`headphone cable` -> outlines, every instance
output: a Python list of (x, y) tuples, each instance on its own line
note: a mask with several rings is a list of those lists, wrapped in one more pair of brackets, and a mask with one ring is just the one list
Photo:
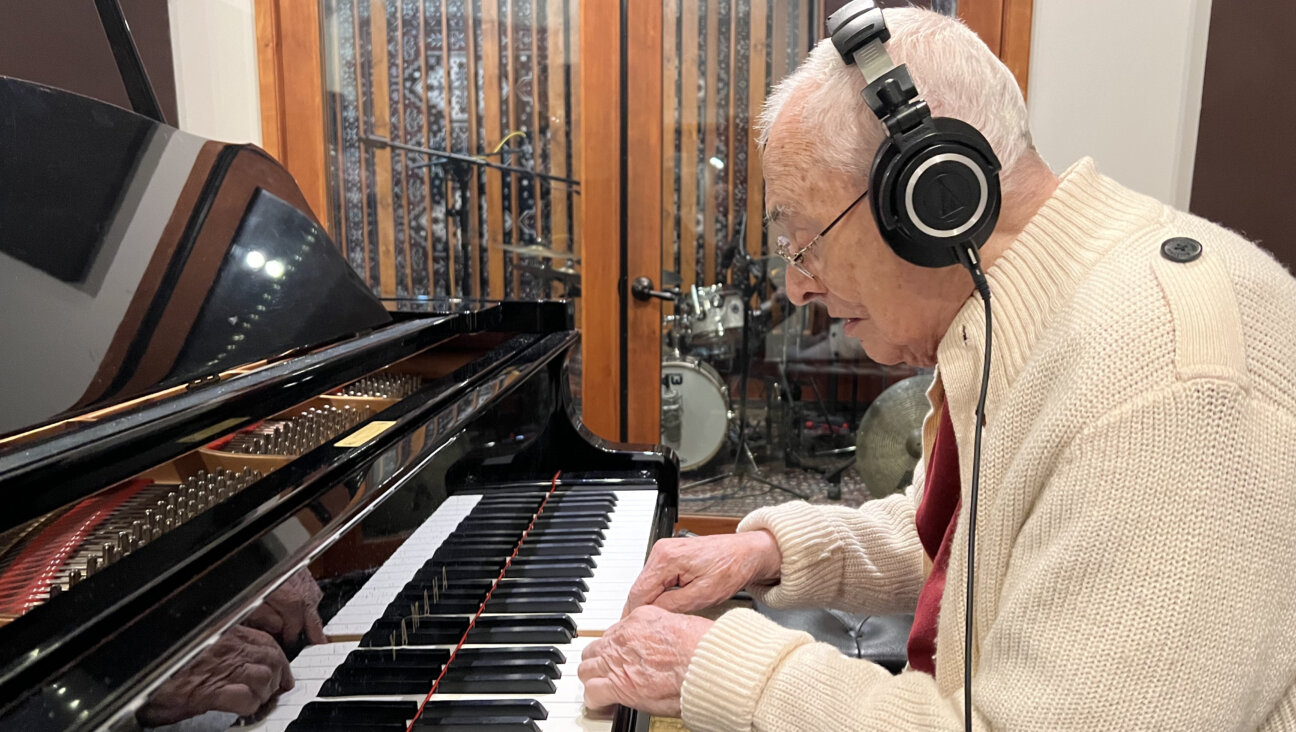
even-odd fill
[(959, 247), (960, 260), (970, 272), (976, 289), (983, 301), (985, 313), (985, 338), (982, 377), (976, 413), (973, 462), (969, 495), (966, 603), (965, 612), (964, 662), (964, 712), (965, 732), (972, 732), (972, 653), (975, 557), (975, 542), (977, 519), (977, 504), (979, 488), (982, 431), (985, 423), (985, 407), (991, 363), (992, 322), (990, 288), (980, 265), (975, 246)]

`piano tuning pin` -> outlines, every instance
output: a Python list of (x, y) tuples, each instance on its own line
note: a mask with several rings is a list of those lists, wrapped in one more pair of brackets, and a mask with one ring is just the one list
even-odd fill
[(178, 515), (185, 516), (188, 511), (188, 500), (184, 497), (179, 497), (176, 501), (176, 511)]
[(401, 642), (403, 646), (408, 644), (408, 640), (406, 623), (404, 617), (400, 621), (400, 626)]
[(138, 541), (143, 539), (143, 523), (139, 520), (134, 520), (132, 522), (131, 535)]
[(416, 632), (418, 630), (419, 620), (419, 615), (417, 601), (411, 604), (411, 615), (413, 624), (413, 628)]
[(87, 560), (85, 571), (85, 575), (87, 578), (94, 575), (97, 571), (99, 567), (99, 559), (97, 555), (90, 555)]
[(83, 578), (83, 574), (81, 569), (73, 569), (69, 576), (68, 583), (69, 588), (79, 583)]
[(433, 587), (433, 601), (434, 605), (439, 605), (439, 590), (438, 585), (434, 580)]
[(425, 588), (423, 592), (424, 610), (424, 614), (431, 614), (431, 605), (429, 602), (427, 589)]
[(393, 630), (390, 635), (390, 645), (393, 649), (393, 658), (395, 658), (395, 651), (394, 651), (396, 644), (396, 631)]
[(441, 571), (442, 585), (442, 589), (448, 588), (448, 580), (446, 566), (442, 564)]
[(120, 554), (124, 554), (127, 548), (127, 543), (130, 536), (129, 532), (123, 531), (119, 531), (117, 537), (117, 549)]
[(60, 594), (63, 590), (62, 585), (56, 582), (51, 582), (49, 589), (49, 598), (51, 600)]

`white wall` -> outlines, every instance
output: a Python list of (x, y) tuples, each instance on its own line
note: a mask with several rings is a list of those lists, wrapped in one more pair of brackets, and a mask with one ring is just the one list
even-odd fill
[(244, 142), (261, 143), (260, 112), (254, 10), (253, 0), (168, 0), (176, 81), (178, 110), (181, 129), (204, 137), (227, 142)]
[(1086, 154), (1094, 157), (1100, 170), (1129, 187), (1186, 210), (1190, 198), (1211, 0), (1035, 0), (1030, 59), (1028, 104), (1036, 146), (1048, 163), (1058, 172)]

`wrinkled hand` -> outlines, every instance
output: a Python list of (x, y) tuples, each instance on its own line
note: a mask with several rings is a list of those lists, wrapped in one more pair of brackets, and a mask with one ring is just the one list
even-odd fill
[(671, 613), (652, 606), (643, 606), (607, 630), (605, 635), (586, 646), (577, 673), (584, 686), (584, 699), (587, 709), (597, 711), (619, 704), (657, 715), (679, 717), (681, 710), (681, 688), (691, 659), (702, 637), (714, 622), (704, 618)]
[(737, 592), (751, 583), (776, 579), (780, 572), (782, 558), (776, 542), (770, 533), (762, 530), (732, 534), (687, 538), (670, 538), (657, 541), (641, 573), (629, 592), (622, 617), (641, 605), (653, 605), (674, 612), (687, 612), (715, 606), (729, 599)]
[(285, 648), (293, 648), (298, 645), (302, 634), (305, 633), (308, 644), (321, 644), (327, 642), (318, 608), (323, 594), (310, 572), (303, 568), (292, 575), (281, 585), (268, 595), (263, 603), (244, 620), (243, 624), (276, 636)]
[(142, 726), (151, 727), (174, 723), (210, 711), (224, 711), (246, 716), (252, 715), (274, 696), (291, 689), (294, 685), (286, 656), (273, 637), (259, 630), (242, 626), (234, 626), (215, 643), (155, 691), (137, 713), (137, 719)]

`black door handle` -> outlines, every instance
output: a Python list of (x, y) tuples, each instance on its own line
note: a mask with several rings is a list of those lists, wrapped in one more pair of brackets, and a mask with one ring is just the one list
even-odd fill
[(631, 284), (631, 293), (636, 300), (645, 301), (655, 298), (674, 301), (680, 294), (677, 289), (671, 290), (655, 290), (652, 280), (645, 276), (641, 276), (634, 279)]

